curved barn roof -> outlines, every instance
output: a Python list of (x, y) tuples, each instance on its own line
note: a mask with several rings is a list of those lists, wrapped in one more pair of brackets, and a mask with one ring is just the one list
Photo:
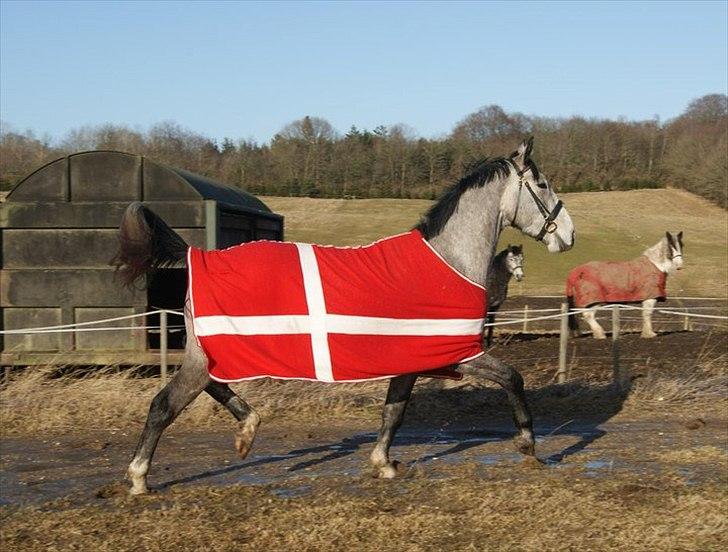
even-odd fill
[(6, 198), (6, 202), (83, 202), (106, 201), (155, 201), (210, 200), (267, 213), (272, 212), (262, 201), (247, 192), (182, 169), (173, 168), (156, 162), (144, 156), (116, 151), (97, 150), (72, 154), (53, 161), (41, 167), (20, 181)]

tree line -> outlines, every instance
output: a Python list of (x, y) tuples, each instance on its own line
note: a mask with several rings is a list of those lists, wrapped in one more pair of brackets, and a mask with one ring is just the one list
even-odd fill
[(457, 180), (470, 166), (484, 157), (506, 154), (525, 134), (536, 136), (536, 161), (559, 191), (599, 191), (672, 186), (687, 189), (728, 208), (728, 95), (712, 94), (693, 100), (681, 115), (664, 123), (656, 118), (644, 121), (541, 117), (509, 112), (496, 105), (486, 106), (460, 120), (448, 135), (437, 138), (418, 137), (412, 128), (402, 124), (365, 129), (353, 126), (343, 135), (323, 118), (306, 116), (285, 126), (267, 143), (226, 138), (219, 142), (170, 122), (158, 123), (145, 132), (111, 124), (75, 129), (59, 140), (37, 137), (31, 132), (16, 132), (4, 125), (0, 130), (0, 186), (6, 190), (42, 164), (69, 153), (97, 149), (109, 149), (141, 154), (163, 163), (183, 168), (260, 195), (361, 198), (385, 197), (404, 198), (435, 198), (444, 187)]

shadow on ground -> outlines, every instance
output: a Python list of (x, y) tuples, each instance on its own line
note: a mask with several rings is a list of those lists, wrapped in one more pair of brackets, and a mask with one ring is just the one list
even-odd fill
[[(407, 417), (395, 440), (393, 447), (421, 447), (423, 451), (410, 465), (453, 456), (458, 457), (468, 450), (486, 443), (507, 441), (515, 437), (515, 430), (508, 418), (509, 408), (504, 392), (494, 388), (470, 386), (444, 388), (435, 381), (416, 389)], [(577, 436), (578, 441), (557, 452), (541, 458), (546, 464), (558, 464), (568, 457), (584, 450), (607, 433), (601, 426), (621, 412), (631, 386), (575, 384), (549, 386), (529, 393), (529, 402), (534, 413), (537, 442), (553, 436)], [(224, 475), (283, 462), (295, 462), (284, 469), (291, 474), (339, 460), (371, 447), (376, 440), (377, 434), (373, 432), (354, 433), (341, 439), (308, 447), (298, 447), (281, 454), (272, 454), (170, 480), (159, 485), (157, 489), (165, 489), (176, 485), (202, 481)], [(437, 452), (428, 452), (432, 448), (438, 448)], [(443, 450), (442, 445), (450, 446)]]

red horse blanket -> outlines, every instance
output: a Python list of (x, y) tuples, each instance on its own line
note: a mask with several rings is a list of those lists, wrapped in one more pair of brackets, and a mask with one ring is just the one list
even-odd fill
[(208, 357), (210, 376), (217, 381), (228, 382), (264, 377), (334, 382), (378, 379), (409, 373), (437, 374), (438, 369), (473, 359), (483, 353), (481, 339), (487, 301), (485, 289), (454, 270), (429, 245), (417, 230), (359, 247), (337, 247), (267, 241), (252, 242), (218, 251), (188, 249), (189, 290), (195, 336)]
[(573, 298), (573, 304), (580, 309), (599, 303), (621, 303), (638, 302), (652, 298), (664, 301), (666, 297), (666, 274), (658, 269), (646, 256), (642, 255), (630, 261), (612, 262), (590, 262), (579, 266), (571, 270), (567, 279), (566, 293), (567, 297)]

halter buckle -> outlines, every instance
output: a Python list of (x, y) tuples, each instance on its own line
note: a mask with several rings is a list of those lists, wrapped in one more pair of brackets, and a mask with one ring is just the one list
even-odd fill
[(558, 227), (556, 222), (554, 221), (550, 221), (545, 224), (545, 229), (546, 233), (550, 234), (554, 233), (557, 229)]

